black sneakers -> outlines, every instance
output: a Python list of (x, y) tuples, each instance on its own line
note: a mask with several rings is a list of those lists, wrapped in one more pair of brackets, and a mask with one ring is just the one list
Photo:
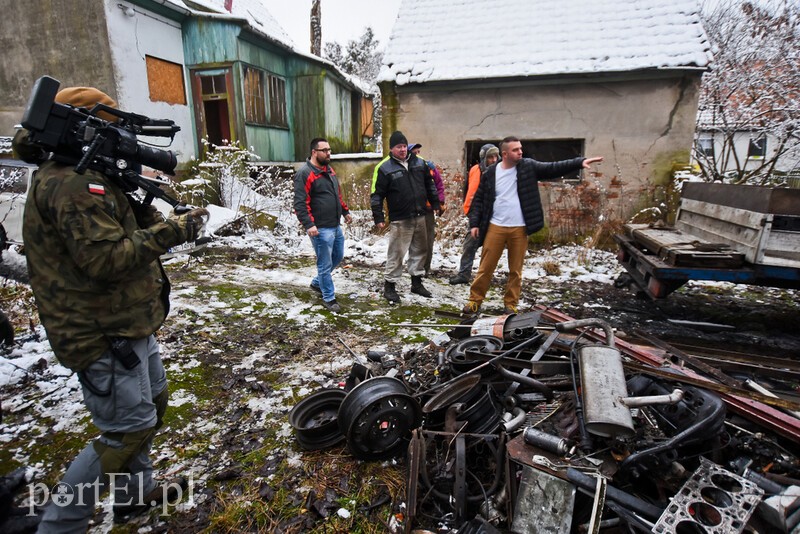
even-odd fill
[(334, 313), (338, 313), (342, 310), (340, 306), (334, 298), (334, 300), (328, 301), (323, 301), (323, 306), (328, 310)]
[(448, 280), (449, 284), (451, 285), (468, 284), (470, 281), (466, 278), (460, 275), (455, 275)]

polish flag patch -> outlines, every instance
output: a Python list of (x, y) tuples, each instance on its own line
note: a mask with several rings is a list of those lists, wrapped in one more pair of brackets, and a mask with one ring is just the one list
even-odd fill
[(104, 185), (91, 183), (89, 184), (88, 185), (88, 189), (90, 193), (100, 195), (105, 195), (106, 193)]

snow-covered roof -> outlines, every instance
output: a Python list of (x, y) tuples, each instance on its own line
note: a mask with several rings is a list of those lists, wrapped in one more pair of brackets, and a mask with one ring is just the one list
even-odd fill
[(706, 68), (711, 60), (710, 47), (700, 21), (697, 0), (513, 0), (403, 0), (388, 43), (378, 81), (390, 81), (400, 85), (455, 80), (632, 71), (644, 69)]
[(319, 62), (336, 71), (347, 83), (364, 94), (371, 94), (375, 92), (367, 82), (354, 76), (345, 73), (337, 66), (327, 59), (298, 50), (293, 41), (267, 9), (262, 0), (227, 0), (232, 4), (230, 13), (225, 7), (226, 0), (164, 0), (180, 11), (185, 11), (196, 16), (207, 16), (224, 19), (228, 17), (239, 20), (244, 20), (251, 29), (270, 40), (279, 44), (298, 55)]
[[(255, 30), (270, 38), (279, 42), (290, 49), (295, 49), (295, 45), (290, 37), (268, 11), (262, 0), (193, 0), (166, 0), (170, 3), (182, 8), (186, 8), (198, 15), (197, 7), (201, 7), (214, 14), (229, 15), (246, 21)], [(225, 7), (226, 3), (230, 4), (230, 12)]]

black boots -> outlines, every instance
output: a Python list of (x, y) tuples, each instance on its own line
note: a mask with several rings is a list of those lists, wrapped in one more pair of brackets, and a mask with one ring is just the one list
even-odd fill
[(412, 282), (411, 287), (411, 292), (417, 294), (426, 298), (431, 298), (432, 294), (422, 285), (422, 276), (412, 276), (411, 278)]
[(385, 281), (384, 286), (384, 296), (389, 303), (400, 303), (400, 298), (397, 292), (395, 283), (391, 282)]
[[(396, 289), (396, 284), (392, 282), (384, 281), (384, 290), (383, 295), (389, 303), (400, 303), (400, 298)], [(430, 299), (433, 295), (422, 285), (422, 276), (412, 276), (411, 292)]]

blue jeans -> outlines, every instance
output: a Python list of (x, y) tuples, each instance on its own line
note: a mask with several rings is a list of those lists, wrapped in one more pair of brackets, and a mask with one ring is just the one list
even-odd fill
[(311, 285), (321, 288), (323, 300), (329, 302), (335, 299), (335, 290), (331, 274), (332, 270), (336, 268), (342, 260), (344, 255), (344, 236), (341, 226), (330, 228), (318, 228), (319, 235), (310, 238), (316, 254), (317, 260), (317, 275), (312, 280)]

